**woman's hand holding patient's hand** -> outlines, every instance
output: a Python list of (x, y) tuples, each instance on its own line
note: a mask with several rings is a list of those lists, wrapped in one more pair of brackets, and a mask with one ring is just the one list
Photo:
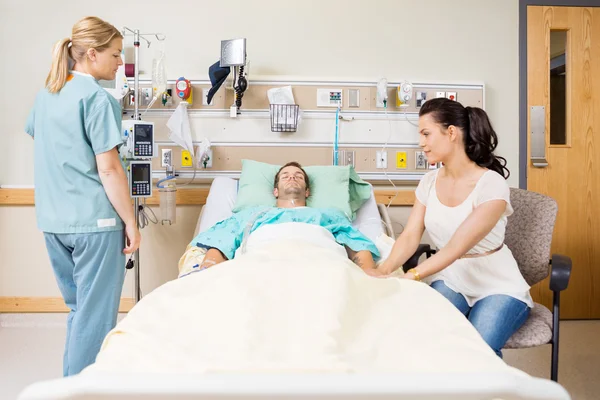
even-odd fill
[(384, 278), (389, 276), (389, 274), (388, 274), (380, 268), (364, 268), (363, 270), (367, 275), (375, 277)]

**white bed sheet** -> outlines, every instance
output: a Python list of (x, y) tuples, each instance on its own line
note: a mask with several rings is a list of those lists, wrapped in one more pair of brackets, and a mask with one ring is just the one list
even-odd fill
[(561, 386), (548, 380), (534, 378), (503, 363), (485, 343), (466, 319), (437, 292), (425, 285), (400, 279), (380, 279), (367, 276), (345, 256), (320, 244), (283, 237), (276, 242), (260, 241), (246, 253), (220, 268), (214, 268), (169, 282), (144, 297), (107, 337), (95, 363), (73, 379), (45, 382), (32, 386), (22, 395), (21, 400), (46, 399), (76, 400), (145, 398), (154, 399), (320, 399), (326, 397), (330, 399), (570, 399)]

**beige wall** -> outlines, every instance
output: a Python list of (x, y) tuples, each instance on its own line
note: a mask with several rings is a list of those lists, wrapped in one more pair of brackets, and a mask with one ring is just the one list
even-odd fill
[[(35, 94), (42, 86), (49, 67), (52, 45), (59, 39), (70, 35), (70, 28), (77, 19), (86, 15), (98, 15), (118, 27), (127, 26), (147, 32), (162, 31), (168, 36), (167, 74), (173, 79), (183, 75), (192, 79), (206, 79), (208, 66), (218, 59), (221, 38), (247, 37), (251, 79), (274, 78), (348, 80), (376, 80), (384, 75), (390, 81), (405, 79), (428, 82), (483, 82), (486, 86), (486, 106), (500, 139), (498, 153), (507, 158), (512, 174), (508, 184), (518, 186), (518, 0), (495, 1), (491, 0), (378, 0), (369, 2), (361, 0), (288, 0), (170, 1), (32, 1), (0, 0), (0, 85), (4, 94), (0, 99), (0, 185), (33, 185), (32, 142), (23, 132), (24, 123)], [(44, 296), (59, 295), (51, 273), (41, 234), (36, 230), (33, 207), (0, 207), (0, 296)], [(169, 228), (153, 226), (143, 231), (144, 240), (141, 255), (145, 276), (142, 287), (145, 292), (175, 276), (177, 260), (190, 239), (200, 207), (180, 207), (177, 225)], [(152, 49), (141, 51), (141, 69), (150, 72)], [(391, 212), (399, 224), (405, 222), (406, 210), (395, 210)], [(124, 292), (132, 293), (130, 276)]]

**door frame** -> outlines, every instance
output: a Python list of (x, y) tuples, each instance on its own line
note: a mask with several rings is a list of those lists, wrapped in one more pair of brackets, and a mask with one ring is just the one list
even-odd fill
[(527, 118), (528, 114), (527, 109), (528, 100), (527, 95), (528, 86), (527, 77), (527, 6), (554, 6), (577, 7), (600, 7), (600, 0), (519, 0), (519, 188), (523, 189), (527, 189), (527, 174), (529, 162), (527, 142), (528, 136), (527, 127), (528, 123)]

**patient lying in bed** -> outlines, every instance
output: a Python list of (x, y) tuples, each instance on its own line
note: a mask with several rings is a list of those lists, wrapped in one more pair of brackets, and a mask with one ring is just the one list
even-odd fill
[[(275, 176), (273, 193), (277, 200), (277, 207), (257, 207), (241, 211), (229, 218), (220, 222), (207, 231), (201, 233), (193, 239), (190, 245), (208, 249), (203, 261), (197, 270), (201, 270), (234, 258), (236, 254), (244, 254), (248, 246), (257, 246), (265, 242), (280, 238), (284, 235), (299, 235), (305, 238), (312, 235), (298, 233), (302, 226), (289, 226), (290, 230), (280, 225), (277, 230), (266, 228), (276, 224), (305, 224), (316, 225), (326, 229), (338, 245), (333, 244), (333, 240), (325, 240), (317, 234), (311, 237), (323, 245), (332, 245), (341, 249), (343, 245), (349, 258), (364, 270), (376, 268), (374, 259), (380, 256), (374, 243), (352, 226), (348, 218), (336, 209), (316, 209), (306, 207), (306, 200), (310, 193), (309, 177), (298, 163), (290, 162), (282, 167)], [(256, 232), (250, 239), (250, 234)]]

